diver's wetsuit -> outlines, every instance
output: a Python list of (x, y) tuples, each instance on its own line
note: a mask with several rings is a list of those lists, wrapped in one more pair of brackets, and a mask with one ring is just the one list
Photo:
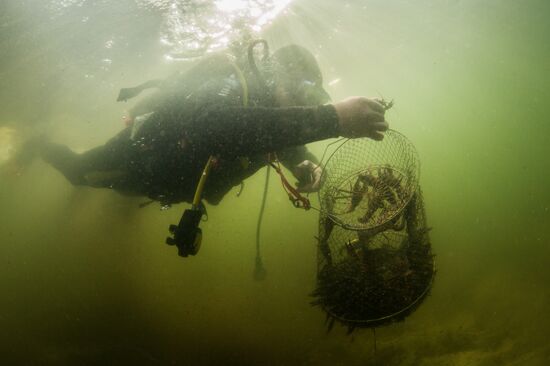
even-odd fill
[(287, 167), (291, 167), (307, 159), (316, 161), (314, 156), (302, 145), (310, 142), (338, 136), (338, 119), (334, 107), (330, 105), (303, 107), (237, 107), (240, 94), (238, 86), (228, 91), (227, 84), (235, 85), (234, 75), (202, 83), (200, 88), (176, 97), (172, 94), (164, 104), (155, 104), (154, 112), (144, 118), (145, 122), (138, 129), (136, 122), (103, 145), (81, 154), (74, 153), (63, 145), (47, 144), (41, 153), (44, 159), (60, 171), (74, 184), (111, 188), (124, 193), (147, 196), (164, 203), (191, 202), (200, 175), (209, 156), (214, 154), (218, 157), (205, 186), (203, 196), (209, 204), (217, 204), (228, 191), (264, 166), (267, 161), (266, 153), (277, 151), (280, 159)]

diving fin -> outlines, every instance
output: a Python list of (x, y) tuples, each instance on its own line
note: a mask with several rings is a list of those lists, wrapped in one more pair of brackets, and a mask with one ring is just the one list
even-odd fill
[(134, 87), (132, 88), (124, 88), (120, 89), (119, 94), (117, 98), (117, 102), (122, 101), (126, 101), (137, 96), (141, 93), (142, 89), (143, 88), (138, 87)]
[(154, 80), (150, 80), (146, 82), (135, 87), (129, 88), (124, 88), (120, 89), (117, 101), (126, 101), (137, 96), (144, 90), (152, 88), (160, 88), (163, 84), (163, 80), (156, 79)]

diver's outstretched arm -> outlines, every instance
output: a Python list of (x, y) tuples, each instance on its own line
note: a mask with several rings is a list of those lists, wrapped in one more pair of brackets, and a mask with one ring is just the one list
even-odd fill
[(329, 104), (324, 106), (308, 107), (271, 108), (261, 107), (234, 107), (216, 108), (207, 110), (196, 116), (190, 124), (186, 126), (186, 132), (192, 143), (195, 141), (200, 142), (199, 148), (206, 150), (211, 154), (218, 154), (228, 157), (246, 156), (277, 151), (315, 141), (338, 136), (339, 132), (338, 119), (335, 108)]
[(351, 138), (366, 137), (376, 140), (382, 140), (385, 132), (389, 127), (384, 116), (385, 108), (376, 100), (363, 97), (352, 97), (336, 103), (309, 107), (285, 107), (279, 108), (257, 107), (224, 107), (201, 110), (197, 112), (190, 123), (185, 125), (185, 129), (192, 143), (198, 140), (201, 149), (205, 149), (210, 154), (219, 154), (228, 157), (246, 156), (261, 153), (266, 153), (325, 139), (339, 136)]

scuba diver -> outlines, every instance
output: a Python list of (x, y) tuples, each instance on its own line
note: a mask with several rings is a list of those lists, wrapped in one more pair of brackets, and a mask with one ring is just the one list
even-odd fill
[[(384, 116), (385, 110), (384, 103), (363, 97), (353, 97), (331, 104), (329, 94), (322, 88), (323, 78), (315, 57), (306, 49), (297, 45), (290, 45), (280, 48), (270, 55), (267, 43), (262, 40), (251, 42), (245, 52), (221, 53), (207, 56), (188, 71), (164, 80), (152, 80), (136, 87), (121, 89), (118, 100), (123, 101), (135, 97), (143, 90), (150, 88), (159, 89), (137, 103), (130, 111), (127, 127), (103, 145), (80, 154), (74, 152), (64, 145), (41, 141), (36, 148), (44, 160), (62, 173), (72, 184), (113, 189), (124, 194), (146, 196), (165, 205), (181, 202), (192, 202), (194, 206), (200, 204), (202, 198), (211, 205), (217, 205), (227, 192), (270, 162), (273, 156), (293, 172), (298, 181), (298, 189), (305, 192), (318, 190), (321, 170), (315, 157), (304, 145), (311, 142), (340, 136), (349, 138), (364, 137), (381, 140), (388, 126)], [(198, 200), (197, 182), (207, 171), (208, 179), (202, 183)], [(263, 47), (263, 57), (256, 57), (257, 49), (260, 43)]]
[(385, 107), (377, 100), (360, 97), (353, 97), (334, 104), (325, 104), (331, 99), (322, 86), (322, 74), (314, 56), (302, 46), (288, 45), (263, 58), (263, 71), (256, 66), (251, 51), (247, 61), (225, 54), (210, 55), (188, 71), (165, 81), (149, 82), (138, 87), (120, 90), (119, 100), (124, 100), (153, 85), (160, 88), (157, 92), (138, 103), (130, 112), (131, 124), (105, 144), (80, 154), (72, 152), (67, 146), (42, 141), (40, 151), (43, 159), (61, 172), (72, 184), (108, 188), (127, 194), (142, 195), (166, 204), (192, 200), (196, 185), (204, 165), (210, 156), (216, 157), (202, 196), (209, 204), (217, 205), (228, 191), (267, 164), (267, 153), (276, 152), (280, 161), (294, 173), (304, 191), (313, 191), (318, 187), (317, 160), (303, 145), (310, 142), (335, 137), (369, 137), (380, 140), (388, 126), (384, 118)]

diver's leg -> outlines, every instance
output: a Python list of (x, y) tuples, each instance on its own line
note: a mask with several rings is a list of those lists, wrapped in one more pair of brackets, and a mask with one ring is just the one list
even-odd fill
[(41, 155), (44, 161), (48, 163), (63, 174), (72, 184), (77, 185), (85, 184), (85, 181), (83, 171), (79, 165), (79, 155), (68, 148), (67, 146), (53, 143), (45, 143), (41, 151)]
[(98, 187), (108, 187), (112, 185), (116, 179), (119, 179), (126, 174), (126, 165), (131, 152), (131, 142), (128, 138), (129, 131), (126, 129), (110, 140), (105, 145), (97, 147), (80, 154), (73, 152), (67, 146), (45, 142), (41, 148), (41, 155), (44, 160), (62, 173), (72, 184), (79, 185), (88, 185)]

